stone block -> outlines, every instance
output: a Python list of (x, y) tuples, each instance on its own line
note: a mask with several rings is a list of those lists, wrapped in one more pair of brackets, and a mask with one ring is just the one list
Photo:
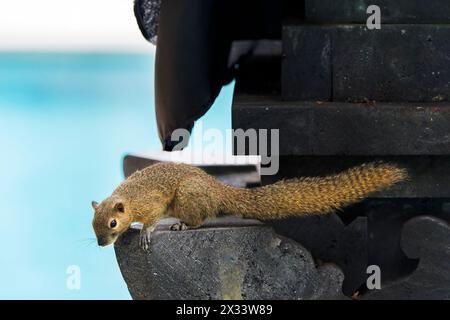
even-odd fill
[(139, 246), (139, 230), (133, 227), (116, 241), (115, 250), (120, 269), (133, 299), (300, 299), (338, 299), (345, 298), (341, 292), (343, 273), (339, 268), (329, 263), (317, 268), (309, 252), (296, 242), (277, 235), (269, 227), (254, 223), (243, 225), (232, 224), (216, 226), (207, 224), (200, 229), (184, 231), (169, 231), (167, 224), (161, 223), (153, 235), (150, 253), (144, 252)]
[(298, 101), (281, 101), (277, 96), (253, 95), (236, 95), (233, 104), (232, 121), (233, 129), (279, 129), (279, 151), (281, 155), (314, 155), (318, 156), (341, 155), (357, 155), (361, 156), (370, 155), (450, 155), (450, 103), (446, 102), (438, 103), (378, 103), (374, 104), (358, 103), (338, 103), (334, 102), (322, 103)]
[(403, 25), (383, 24), (380, 30), (370, 30), (364, 25), (285, 25), (283, 29), (282, 93), (284, 100), (315, 100), (348, 102), (381, 101), (437, 102), (450, 100), (450, 70), (449, 66), (450, 36), (450, 24), (419, 25), (407, 24)]

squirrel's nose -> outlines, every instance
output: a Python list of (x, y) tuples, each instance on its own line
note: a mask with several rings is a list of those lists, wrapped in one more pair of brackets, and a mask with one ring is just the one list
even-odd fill
[(104, 238), (98, 238), (97, 241), (99, 246), (106, 246), (108, 243), (106, 239)]

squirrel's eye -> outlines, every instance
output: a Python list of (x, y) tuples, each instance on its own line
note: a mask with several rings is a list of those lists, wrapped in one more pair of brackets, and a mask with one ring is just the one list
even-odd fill
[(113, 228), (115, 228), (117, 226), (117, 222), (114, 218), (110, 223), (110, 227)]

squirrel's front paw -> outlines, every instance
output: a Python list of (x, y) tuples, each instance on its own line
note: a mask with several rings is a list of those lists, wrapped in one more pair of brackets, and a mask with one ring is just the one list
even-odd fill
[(149, 251), (151, 242), (151, 233), (153, 230), (153, 228), (149, 227), (143, 227), (140, 232), (140, 247), (145, 251)]
[(185, 223), (180, 221), (180, 222), (174, 224), (170, 226), (170, 230), (173, 231), (183, 231), (188, 229), (188, 227)]

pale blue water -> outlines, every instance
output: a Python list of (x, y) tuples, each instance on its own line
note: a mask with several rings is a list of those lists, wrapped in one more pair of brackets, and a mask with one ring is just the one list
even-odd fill
[[(121, 165), (122, 157), (128, 152), (139, 152), (160, 149), (155, 123), (153, 97), (153, 55), (98, 54), (0, 53), (0, 197), (2, 205), (0, 216), (0, 299), (26, 298), (87, 299), (94, 298), (129, 299), (129, 294), (117, 265), (112, 247), (99, 248), (93, 240), (91, 200), (100, 200), (107, 196), (123, 178)], [(213, 108), (204, 119), (205, 126), (224, 130), (230, 127), (232, 86), (228, 86), (223, 91)], [(69, 290), (66, 285), (67, 277), (66, 271), (69, 265), (79, 265), (81, 273), (80, 290)]]

